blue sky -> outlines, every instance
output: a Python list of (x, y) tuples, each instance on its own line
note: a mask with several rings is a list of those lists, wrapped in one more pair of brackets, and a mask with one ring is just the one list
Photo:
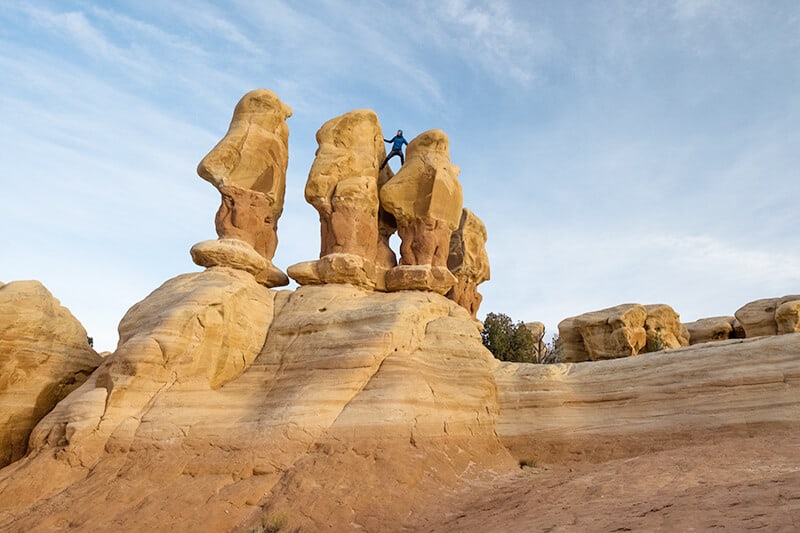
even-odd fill
[(800, 3), (691, 0), (568, 2), (442, 0), (410, 2), (352, 1), (105, 2), (1, 0), (0, 19), (0, 153), (3, 193), (0, 280), (39, 279), (80, 319), (100, 349), (114, 349), (117, 323), (127, 309), (171, 277), (196, 270), (187, 252), (194, 243), (215, 237), (213, 222), (219, 194), (195, 174), (196, 165), (226, 131), (234, 105), (249, 89), (268, 87), (292, 107), (287, 195), (275, 263), (282, 268), (318, 256), (317, 212), (303, 200), (303, 189), (316, 147), (314, 132), (328, 119), (357, 108), (375, 109), (387, 135), (401, 127), (409, 138), (434, 127), (450, 135), (452, 161), (460, 167), (465, 202), (487, 225), (493, 279), (480, 287), (485, 299), (480, 314), (503, 311), (515, 320), (544, 321), (551, 333), (562, 318), (626, 302), (671, 304), (685, 320), (732, 313), (750, 300), (800, 292)]

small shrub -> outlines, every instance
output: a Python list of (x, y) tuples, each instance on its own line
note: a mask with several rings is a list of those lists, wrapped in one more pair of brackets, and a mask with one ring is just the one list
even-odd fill
[(646, 348), (647, 352), (657, 352), (666, 349), (666, 346), (661, 335), (659, 330), (656, 330), (652, 338), (647, 338)]

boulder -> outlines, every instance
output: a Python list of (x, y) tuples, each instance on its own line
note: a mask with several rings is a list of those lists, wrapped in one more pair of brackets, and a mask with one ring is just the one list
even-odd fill
[[(220, 239), (236, 239), (248, 244), (268, 262), (267, 271), (278, 270), (271, 264), (277, 245), (277, 223), (282, 213), (284, 203), (286, 172), (288, 161), (288, 127), (285, 120), (291, 116), (291, 109), (269, 90), (259, 88), (244, 95), (236, 107), (227, 133), (199, 164), (197, 170), (198, 174), (217, 188), (221, 195), (221, 204), (215, 218), (216, 231)], [(289, 279), (280, 271), (262, 277), (262, 282), (274, 286), (286, 285)], [(237, 269), (233, 261), (226, 265)]]
[(477, 319), (477, 314), (482, 298), (476, 289), (479, 284), (490, 279), (490, 269), (488, 255), (486, 251), (487, 232), (484, 223), (473, 213), (467, 209), (463, 209), (458, 228), (451, 235), (449, 253), (447, 261), (448, 268), (455, 276), (457, 281), (455, 286), (447, 293), (447, 297), (455, 301), (470, 312), (473, 317)]
[(566, 361), (579, 361), (585, 354), (579, 349), (569, 352), (576, 342), (576, 333), (582, 339), (586, 357), (591, 361), (636, 355), (646, 347), (647, 334), (644, 326), (647, 315), (647, 309), (639, 304), (623, 304), (614, 307), (583, 314), (561, 322), (559, 326), (559, 338), (569, 339), (571, 346), (562, 347), (562, 358)]
[(703, 318), (693, 322), (684, 324), (689, 333), (689, 339), (691, 345), (736, 338), (734, 328), (734, 322), (735, 318), (730, 316), (715, 317)]
[[(409, 144), (405, 163), (393, 178), (384, 185), (380, 192), (381, 206), (395, 218), (401, 242), (400, 266), (423, 266), (447, 268), (451, 233), (457, 229), (461, 220), (463, 199), (461, 186), (457, 178), (460, 169), (450, 162), (448, 137), (440, 130), (429, 130), (412, 140)], [(418, 276), (403, 275), (394, 275), (394, 281), (408, 279), (419, 280)], [(389, 289), (387, 272), (387, 290), (402, 290), (409, 287), (394, 285)], [(442, 280), (442, 276), (435, 274), (430, 279)], [(455, 285), (455, 277), (450, 285)]]
[[(791, 295), (778, 298), (769, 298), (757, 300), (749, 303), (745, 305), (735, 312), (735, 316), (744, 330), (746, 338), (769, 335), (775, 335), (779, 333), (776, 317), (776, 311), (779, 307), (788, 302), (800, 300), (800, 295)], [(784, 324), (783, 328), (789, 328), (791, 331), (791, 327)]]
[(17, 281), (0, 285), (0, 467), (17, 460), (25, 454), (30, 433), (36, 424), (60, 401), (85, 381), (89, 375), (103, 360), (90, 346), (86, 331), (69, 310), (63, 307), (42, 284), (36, 281)]

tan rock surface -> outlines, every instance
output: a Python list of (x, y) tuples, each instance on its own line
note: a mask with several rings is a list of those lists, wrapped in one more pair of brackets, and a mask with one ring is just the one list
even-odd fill
[(673, 349), (689, 345), (688, 333), (683, 330), (679, 314), (671, 307), (665, 304), (644, 305), (647, 313), (644, 326), (646, 331), (647, 338), (645, 351), (656, 351), (666, 349)]
[[(493, 360), (481, 344), (477, 328), (465, 310), (440, 295), (420, 292), (374, 293), (346, 285), (309, 286), (290, 292), (269, 293), (243, 272), (216, 268), (172, 280), (130, 311), (123, 322), (120, 348), (85, 384), (57, 406), (34, 431), (32, 455), (0, 471), (0, 530), (50, 529), (68, 524), (79, 530), (137, 529), (224, 530), (259, 526), (263, 517), (287, 514), (291, 527), (378, 530), (397, 524), (441, 494), (491, 471), (507, 471), (515, 465), (494, 435), (497, 393), (491, 375)], [(256, 346), (255, 330), (263, 331), (274, 299), (275, 314), (263, 350), (248, 367), (251, 352), (231, 353), (232, 346)], [(230, 330), (239, 340), (220, 334)]]
[(233, 186), (261, 193), (272, 197), (276, 206), (283, 206), (285, 190), (285, 174), (288, 161), (288, 128), (286, 121), (292, 114), (291, 108), (285, 104), (270, 90), (258, 89), (244, 95), (237, 104), (227, 133), (200, 163), (197, 170), (199, 175), (219, 189), (224, 186)]
[(783, 334), (800, 332), (800, 299), (782, 302), (778, 306), (775, 312), (776, 328), (778, 334)]
[(630, 358), (580, 364), (535, 365), (502, 363), (495, 372), (501, 408), (497, 431), (515, 457), (557, 462), (569, 457), (596, 462), (665, 449), (690, 442), (706, 444), (709, 438), (748, 435), (764, 427), (800, 430), (800, 333), (776, 337), (708, 343)]
[(238, 239), (227, 239), (223, 239), (203, 241), (194, 245), (190, 250), (191, 256), (196, 265), (207, 267), (227, 267), (247, 272), (254, 276), (257, 282), (267, 287), (286, 286), (289, 282), (288, 277), (269, 260), (260, 255), (251, 245)]
[[(584, 353), (592, 361), (635, 355), (645, 348), (647, 335), (644, 327), (647, 316), (647, 309), (639, 304), (624, 304), (614, 307), (583, 314), (563, 321), (559, 325), (559, 336), (570, 344), (564, 344), (562, 355), (565, 361), (580, 361)], [(577, 345), (577, 336), (583, 340), (584, 352)]]
[(488, 256), (486, 249), (487, 233), (484, 223), (473, 213), (467, 209), (463, 209), (461, 218), (457, 230), (452, 233), (447, 264), (449, 270), (456, 276), (457, 282), (447, 296), (469, 311), (475, 319), (483, 297), (476, 290), (478, 285), (490, 279), (490, 268)]
[(17, 281), (6, 284), (0, 283), (0, 468), (25, 455), (30, 431), (56, 404), (87, 379), (89, 375), (103, 360), (89, 345), (85, 329), (69, 311), (61, 305), (43, 285), (36, 281)]
[(352, 253), (374, 261), (378, 239), (378, 184), (379, 164), (385, 154), (380, 123), (376, 114), (370, 110), (356, 110), (334, 118), (325, 123), (316, 134), (318, 146), (315, 159), (310, 170), (305, 189), (305, 199), (319, 211), (321, 226), (321, 257), (331, 253)]
[(684, 324), (689, 332), (691, 345), (730, 339), (735, 338), (734, 325), (734, 317), (730, 316), (722, 316), (718, 317), (713, 317), (703, 318), (693, 322)]
[(463, 196), (461, 186), (457, 178), (460, 169), (450, 162), (448, 137), (440, 130), (430, 130), (413, 139), (409, 144), (405, 163), (393, 178), (383, 186), (380, 192), (380, 203), (386, 211), (395, 217), (401, 241), (401, 265), (428, 265), (446, 267), (450, 244), (450, 234), (458, 228), (462, 213)]
[(753, 337), (778, 334), (778, 325), (776, 319), (776, 309), (786, 302), (800, 300), (800, 295), (790, 295), (779, 298), (769, 298), (757, 300), (749, 303), (745, 305), (735, 312), (735, 316), (741, 325), (745, 332), (747, 338)]

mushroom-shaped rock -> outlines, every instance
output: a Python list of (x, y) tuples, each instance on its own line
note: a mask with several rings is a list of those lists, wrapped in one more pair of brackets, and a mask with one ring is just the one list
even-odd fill
[[(271, 264), (277, 245), (277, 222), (282, 213), (284, 203), (286, 171), (288, 163), (288, 127), (285, 120), (292, 115), (291, 109), (269, 90), (259, 88), (244, 95), (236, 107), (227, 133), (199, 164), (197, 170), (200, 176), (214, 185), (221, 192), (222, 202), (215, 219), (216, 230), (220, 239), (238, 239), (248, 244), (267, 261), (267, 268), (273, 272), (260, 278), (270, 287), (288, 284), (288, 278)], [(199, 252), (191, 253), (195, 262), (203, 267), (212, 260), (202, 255), (202, 250), (214, 249), (215, 261), (224, 256), (228, 247), (209, 244)], [(224, 260), (222, 266), (238, 268), (233, 258), (227, 265)]]
[(447, 266), (457, 279), (456, 285), (447, 293), (447, 297), (453, 300), (466, 309), (476, 318), (482, 297), (476, 288), (479, 284), (490, 279), (490, 268), (488, 256), (486, 250), (487, 232), (484, 224), (474, 213), (467, 209), (463, 209), (458, 229), (451, 234), (450, 247)]
[(372, 110), (355, 110), (330, 120), (319, 129), (316, 136), (319, 147), (305, 187), (305, 198), (319, 213), (321, 229), (320, 261), (300, 263), (289, 268), (289, 274), (301, 284), (351, 283), (368, 288), (382, 287), (383, 272), (394, 265), (396, 261), (388, 245), (388, 238), (394, 230), (384, 236), (379, 230), (379, 194), (380, 177), (379, 162), (385, 154), (380, 124), (377, 116)]
[(401, 254), (400, 265), (386, 273), (387, 290), (422, 289), (446, 293), (457, 281), (447, 269), (451, 233), (458, 228), (462, 213), (463, 198), (461, 186), (457, 178), (460, 169), (451, 163), (449, 153), (449, 142), (445, 133), (440, 130), (429, 130), (412, 140), (408, 146), (406, 162), (392, 179), (384, 185), (380, 192), (381, 205), (390, 214), (395, 217), (401, 242)]

